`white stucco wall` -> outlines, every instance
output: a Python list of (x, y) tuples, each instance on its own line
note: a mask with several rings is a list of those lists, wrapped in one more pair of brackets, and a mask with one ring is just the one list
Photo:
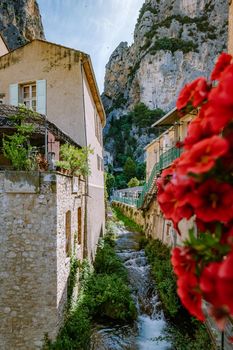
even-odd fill
[(84, 101), (85, 101), (86, 129), (87, 145), (90, 145), (94, 151), (94, 155), (90, 155), (90, 164), (91, 174), (88, 179), (88, 186), (87, 209), (87, 233), (88, 231), (87, 244), (89, 253), (89, 257), (94, 258), (94, 255), (100, 234), (104, 231), (105, 222), (104, 191), (104, 173), (103, 168), (98, 170), (97, 159), (98, 155), (103, 160), (103, 147), (102, 142), (100, 143), (96, 136), (95, 127), (95, 115), (96, 111), (95, 106), (88, 84), (85, 74), (83, 74)]

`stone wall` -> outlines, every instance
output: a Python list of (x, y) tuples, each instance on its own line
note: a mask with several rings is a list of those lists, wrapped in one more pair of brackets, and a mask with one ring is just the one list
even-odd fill
[(126, 216), (131, 219), (139, 225), (145, 228), (145, 219), (143, 215), (143, 212), (132, 206), (128, 205), (127, 204), (114, 201), (113, 200), (112, 205), (120, 209), (122, 213)]
[[(171, 221), (165, 219), (156, 200), (152, 202), (147, 210), (143, 211), (127, 204), (114, 201), (112, 205), (119, 208), (124, 215), (131, 219), (139, 225), (143, 227), (146, 236), (155, 239), (159, 239), (165, 244), (170, 246), (174, 246), (181, 243), (180, 236), (176, 232), (173, 227)], [(180, 228), (183, 233), (182, 235), (186, 240), (187, 236), (188, 228), (192, 226), (191, 221), (190, 223), (185, 220), (183, 220), (180, 225)]]
[[(0, 172), (0, 302), (0, 349), (5, 350), (21, 349), (25, 350), (40, 349), (46, 332), (54, 340), (62, 320), (63, 310), (66, 302), (67, 282), (70, 266), (70, 259), (66, 253), (65, 212), (71, 210), (71, 241), (74, 248), (75, 232), (77, 228), (77, 210), (82, 204), (81, 189), (74, 189), (72, 185), (72, 178), (56, 174), (42, 173), (8, 172)], [(80, 258), (81, 253), (79, 248)]]

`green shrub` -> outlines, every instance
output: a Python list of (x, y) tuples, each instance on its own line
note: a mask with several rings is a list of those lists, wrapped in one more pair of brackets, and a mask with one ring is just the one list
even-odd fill
[[(56, 341), (53, 344), (46, 336), (45, 341), (44, 350), (86, 350), (90, 349), (90, 341), (92, 321), (99, 318), (108, 319), (122, 323), (128, 323), (136, 319), (137, 315), (136, 307), (132, 299), (130, 290), (127, 284), (127, 275), (126, 270), (122, 262), (117, 256), (114, 247), (115, 243), (113, 237), (113, 232), (112, 227), (108, 228), (108, 233), (100, 243), (98, 247), (94, 266), (96, 270), (93, 270), (88, 261), (84, 260), (82, 264), (79, 264), (80, 270), (80, 281), (81, 289), (79, 293), (79, 299), (75, 307), (68, 311), (64, 324), (57, 337)], [(77, 268), (77, 264), (73, 262), (71, 266), (70, 284), (73, 284), (75, 272)]]
[(95, 319), (95, 317), (108, 318), (120, 322), (128, 322), (136, 319), (137, 315), (136, 308), (131, 297), (130, 290), (123, 279), (119, 275), (118, 273), (108, 275), (106, 274), (94, 274), (90, 280), (87, 286), (87, 290), (84, 297), (83, 303), (88, 307), (90, 312)]
[(52, 344), (48, 339), (43, 349), (46, 350), (88, 350), (90, 346), (91, 326), (89, 311), (82, 306), (78, 306), (69, 316), (65, 322), (63, 327), (57, 337), (56, 341)]
[(118, 207), (114, 206), (113, 207), (113, 212), (116, 218), (120, 221), (124, 223), (125, 227), (134, 232), (143, 232), (143, 227), (137, 224), (131, 219), (130, 219), (124, 215)]
[(150, 48), (149, 52), (153, 55), (154, 55), (160, 50), (170, 51), (173, 53), (178, 50), (187, 53), (191, 51), (196, 51), (198, 47), (198, 45), (191, 41), (185, 41), (181, 39), (176, 38), (172, 38), (162, 37), (164, 38), (157, 39), (154, 43), (154, 45)]
[(172, 268), (170, 261), (170, 251), (168, 247), (163, 244), (160, 240), (151, 240), (148, 244), (145, 249), (146, 254), (151, 265), (152, 270), (152, 274), (156, 282), (156, 288), (158, 292), (166, 314), (172, 317), (176, 316), (180, 307), (180, 305), (176, 291), (176, 280)]
[(32, 146), (30, 142), (31, 135), (36, 131), (36, 127), (33, 125), (33, 121), (35, 121), (38, 119), (38, 115), (34, 112), (32, 110), (28, 110), (24, 105), (21, 105), (16, 115), (12, 115), (9, 119), (16, 130), (12, 135), (4, 135), (2, 141), (3, 149), (3, 153), (6, 158), (10, 160), (14, 170), (37, 170), (37, 164), (36, 160), (37, 148)]
[(67, 143), (60, 147), (60, 155), (62, 159), (61, 161), (57, 161), (56, 164), (58, 166), (69, 171), (70, 171), (71, 175), (72, 175), (80, 176), (78, 175), (86, 176), (91, 174), (89, 165), (88, 158), (90, 154), (93, 154), (93, 150), (89, 147), (84, 147), (80, 149), (74, 146)]
[(111, 237), (108, 236), (104, 238), (104, 243), (103, 245), (99, 245), (97, 254), (95, 260), (94, 265), (95, 273), (98, 274), (117, 274), (117, 275), (125, 280), (127, 276), (126, 271), (120, 259), (116, 254), (113, 245), (114, 247), (114, 242), (111, 238)]

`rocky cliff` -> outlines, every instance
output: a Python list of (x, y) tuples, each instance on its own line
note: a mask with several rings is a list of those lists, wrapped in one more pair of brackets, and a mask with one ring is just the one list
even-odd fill
[[(226, 49), (228, 22), (228, 0), (146, 0), (140, 11), (134, 34), (134, 43), (130, 46), (125, 42), (120, 43), (111, 56), (106, 66), (105, 82), (103, 100), (107, 113), (107, 127), (105, 132), (106, 136), (110, 127), (110, 120), (115, 119), (127, 114), (138, 102), (142, 102), (151, 109), (160, 108), (166, 112), (173, 108), (179, 91), (185, 83), (199, 76), (207, 76), (210, 72), (219, 53)], [(112, 144), (107, 139), (106, 147), (110, 152), (114, 151)]]
[(36, 0), (0, 0), (0, 32), (7, 44), (10, 50), (12, 50), (31, 40), (35, 38), (39, 38), (44, 39), (44, 33), (39, 8)]

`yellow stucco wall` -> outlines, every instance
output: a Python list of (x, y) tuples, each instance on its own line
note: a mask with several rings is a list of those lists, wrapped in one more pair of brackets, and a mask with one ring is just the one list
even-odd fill
[(229, 30), (228, 45), (228, 49), (229, 53), (233, 54), (233, 0), (229, 1), (230, 5), (229, 14)]
[(0, 58), (0, 93), (4, 93), (5, 97), (3, 103), (9, 103), (9, 84), (24, 84), (30, 82), (34, 82), (37, 80), (46, 80), (47, 96), (47, 115), (48, 119), (56, 124), (60, 128), (74, 139), (80, 145), (86, 145), (84, 129), (84, 116), (82, 87), (81, 64), (79, 53), (69, 49), (41, 41), (33, 41), (33, 42), (18, 49)]
[(187, 128), (189, 123), (194, 116), (187, 114), (181, 118), (171, 127), (163, 133), (152, 142), (146, 147), (146, 177), (148, 181), (148, 179), (154, 166), (159, 160), (160, 155), (176, 145), (176, 141), (183, 141), (187, 134)]

